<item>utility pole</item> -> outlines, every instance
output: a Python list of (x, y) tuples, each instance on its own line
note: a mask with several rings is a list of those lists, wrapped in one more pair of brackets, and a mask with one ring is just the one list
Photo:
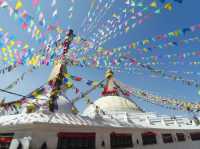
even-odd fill
[(70, 46), (70, 45), (72, 42), (75, 35), (74, 34), (72, 29), (71, 28), (67, 34), (66, 39), (65, 37), (63, 44), (62, 42), (63, 46), (63, 51), (61, 59), (61, 66), (59, 72), (56, 76), (55, 79), (51, 80), (52, 92), (51, 90), (50, 96), (49, 107), (49, 111), (54, 112), (57, 108), (58, 110), (57, 99), (62, 90), (62, 88), (61, 88), (63, 84), (64, 76), (64, 75), (67, 71), (67, 66), (68, 62), (66, 58), (66, 54), (68, 53)]

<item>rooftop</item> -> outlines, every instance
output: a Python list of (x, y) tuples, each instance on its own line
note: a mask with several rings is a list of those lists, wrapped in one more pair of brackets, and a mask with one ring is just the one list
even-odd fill
[(105, 127), (109, 127), (138, 128), (142, 128), (163, 129), (200, 129), (200, 125), (197, 125), (194, 120), (191, 120), (187, 118), (181, 117), (172, 118), (167, 116), (159, 116), (153, 113), (138, 113), (116, 112), (110, 113), (113, 115), (99, 115), (92, 119), (92, 118), (87, 117), (68, 113), (69, 114), (59, 113), (52, 113), (37, 112), (33, 113), (27, 114), (26, 113), (14, 115), (1, 116), (0, 119), (0, 126), (9, 126), (7, 127), (21, 125), (39, 124), (37, 123), (48, 124), (50, 126), (54, 124), (59, 124), (67, 126), (72, 126), (70, 125), (77, 126), (84, 126)]

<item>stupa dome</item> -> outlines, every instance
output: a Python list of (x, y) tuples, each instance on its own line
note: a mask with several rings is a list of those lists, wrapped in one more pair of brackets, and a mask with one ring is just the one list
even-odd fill
[(96, 107), (94, 106), (97, 106), (102, 110), (109, 113), (114, 112), (142, 112), (140, 108), (132, 101), (123, 97), (117, 96), (104, 96), (95, 101), (94, 104), (89, 105), (83, 112), (84, 117), (85, 116), (89, 116), (92, 115), (96, 113)]

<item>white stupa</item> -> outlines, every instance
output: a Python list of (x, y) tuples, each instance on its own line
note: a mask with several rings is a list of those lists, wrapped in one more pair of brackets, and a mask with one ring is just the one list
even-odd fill
[[(29, 104), (34, 104), (38, 109), (35, 111), (27, 113), (26, 104), (24, 104), (24, 113), (4, 115), (0, 116), (0, 148), (5, 145), (4, 149), (15, 149), (19, 147), (21, 142), (22, 148), (43, 149), (60, 149), (64, 148), (75, 149), (116, 149), (116, 144), (118, 148), (135, 149), (199, 149), (200, 143), (200, 125), (198, 124), (192, 119), (184, 117), (178, 117), (174, 118), (164, 115), (158, 115), (154, 113), (147, 113), (142, 111), (135, 102), (129, 99), (125, 92), (119, 92), (120, 88), (115, 82), (112, 77), (112, 73), (108, 72), (105, 78), (108, 78), (107, 83), (104, 87), (103, 96), (95, 101), (94, 103), (91, 102), (81, 115), (72, 113), (73, 105), (70, 100), (66, 99), (61, 93), (58, 97), (57, 100), (58, 109), (53, 112), (49, 112), (48, 102), (51, 90), (47, 93), (36, 98), (40, 99), (31, 100)], [(52, 79), (58, 74), (59, 67), (53, 69), (53, 71), (49, 78)]]
[(128, 112), (130, 113), (134, 112), (138, 113), (139, 111), (141, 114), (142, 110), (132, 101), (130, 101), (130, 100), (123, 97), (117, 96), (104, 96), (95, 101), (94, 104), (89, 105), (83, 112), (83, 115), (86, 116), (92, 117), (96, 115), (96, 106), (103, 110), (104, 112), (109, 113), (119, 113)]
[(103, 97), (100, 98), (94, 102), (95, 103), (90, 105), (83, 111), (83, 115), (86, 116), (93, 118), (103, 110), (103, 113), (107, 113), (113, 115), (123, 115), (127, 113), (142, 113), (142, 111), (137, 105), (135, 102), (129, 99), (124, 98), (126, 97), (119, 96), (119, 92), (115, 83), (113, 79), (113, 72), (110, 70), (109, 69), (106, 73), (107, 82), (105, 86), (104, 85), (104, 90), (102, 93)]

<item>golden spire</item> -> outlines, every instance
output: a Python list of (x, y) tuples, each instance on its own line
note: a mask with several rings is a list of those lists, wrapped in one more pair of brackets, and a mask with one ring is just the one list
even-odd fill
[(110, 69), (108, 69), (105, 74), (105, 77), (108, 79), (112, 78), (114, 74), (112, 70)]

